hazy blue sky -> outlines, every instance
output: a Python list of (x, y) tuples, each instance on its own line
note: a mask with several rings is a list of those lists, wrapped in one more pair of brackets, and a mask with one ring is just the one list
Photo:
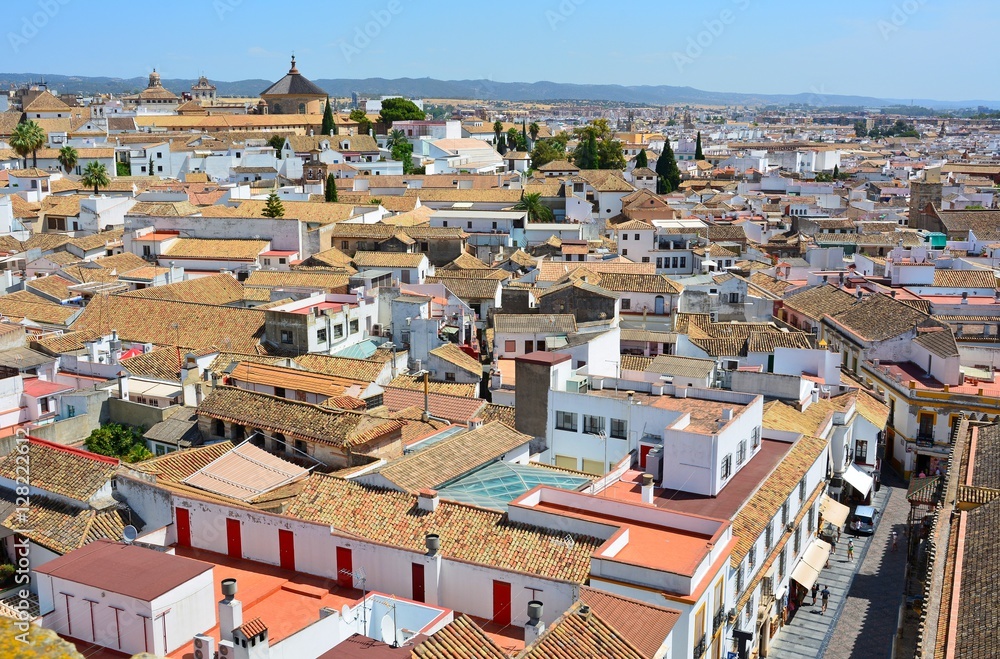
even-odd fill
[(673, 0), (534, 0), (473, 1), (391, 0), (342, 1), (205, 0), (141, 1), (28, 0), (4, 5), (2, 71), (126, 77), (145, 75), (154, 65), (165, 78), (204, 75), (216, 80), (277, 79), (287, 71), (290, 52), (295, 51), (302, 72), (310, 78), (417, 77), (587, 83), (668, 84), (717, 91), (773, 93), (859, 94), (884, 97), (954, 100), (998, 97), (1000, 6), (988, 0), (842, 0), (835, 2), (756, 0), (677, 1)]

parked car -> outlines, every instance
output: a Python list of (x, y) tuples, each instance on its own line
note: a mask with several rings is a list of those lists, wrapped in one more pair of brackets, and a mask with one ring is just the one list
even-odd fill
[(851, 518), (849, 526), (850, 532), (856, 535), (872, 535), (876, 521), (879, 512), (872, 506), (863, 505), (857, 506)]

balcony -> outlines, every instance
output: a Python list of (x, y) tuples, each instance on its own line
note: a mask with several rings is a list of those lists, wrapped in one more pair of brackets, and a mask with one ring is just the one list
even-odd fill
[(917, 447), (933, 447), (934, 443), (934, 432), (919, 432), (915, 440)]
[(713, 635), (717, 633), (725, 624), (726, 620), (726, 616), (725, 612), (724, 607), (720, 607), (716, 613), (713, 619)]
[(707, 640), (705, 635), (703, 634), (698, 642), (694, 647), (693, 652), (693, 659), (699, 659), (704, 656), (707, 649)]

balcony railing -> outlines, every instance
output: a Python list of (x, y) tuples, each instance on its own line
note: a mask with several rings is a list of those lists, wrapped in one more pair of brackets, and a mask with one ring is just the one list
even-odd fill
[(700, 659), (705, 653), (707, 649), (707, 640), (705, 635), (703, 634), (698, 642), (694, 647), (693, 652), (693, 659)]
[(917, 434), (916, 441), (917, 446), (924, 447), (930, 447), (934, 445), (934, 436), (933, 432), (927, 433), (921, 432)]
[(724, 607), (720, 607), (716, 613), (713, 619), (713, 635), (716, 633), (724, 626), (726, 617)]

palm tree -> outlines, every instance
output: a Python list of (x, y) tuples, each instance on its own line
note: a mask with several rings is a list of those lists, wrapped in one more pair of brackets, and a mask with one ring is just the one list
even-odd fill
[(529, 222), (554, 222), (554, 217), (552, 210), (541, 202), (541, 193), (524, 193), (521, 198), (512, 208), (515, 210), (527, 212)]
[(503, 132), (503, 126), (502, 121), (496, 120), (493, 125), (493, 129), (495, 136), (495, 144), (499, 144), (502, 132)]
[(60, 164), (66, 172), (68, 174), (78, 165), (78, 152), (71, 146), (68, 145), (61, 148), (57, 158)]
[(27, 168), (27, 155), (31, 152), (33, 159), (33, 167), (37, 167), (37, 149), (41, 148), (45, 143), (47, 138), (46, 134), (39, 124), (29, 120), (18, 124), (13, 130), (9, 143), (12, 149), (20, 156), (24, 159), (25, 168)]
[(387, 149), (391, 151), (398, 145), (405, 143), (408, 143), (405, 133), (399, 129), (392, 129), (389, 133), (387, 138), (386, 145)]
[(540, 132), (540, 127), (536, 122), (532, 122), (528, 127), (528, 131), (531, 137), (532, 141), (536, 141)]
[(105, 165), (95, 160), (89, 163), (83, 171), (83, 175), (81, 179), (81, 183), (86, 186), (94, 188), (94, 195), (96, 196), (100, 187), (107, 187), (111, 184)]

